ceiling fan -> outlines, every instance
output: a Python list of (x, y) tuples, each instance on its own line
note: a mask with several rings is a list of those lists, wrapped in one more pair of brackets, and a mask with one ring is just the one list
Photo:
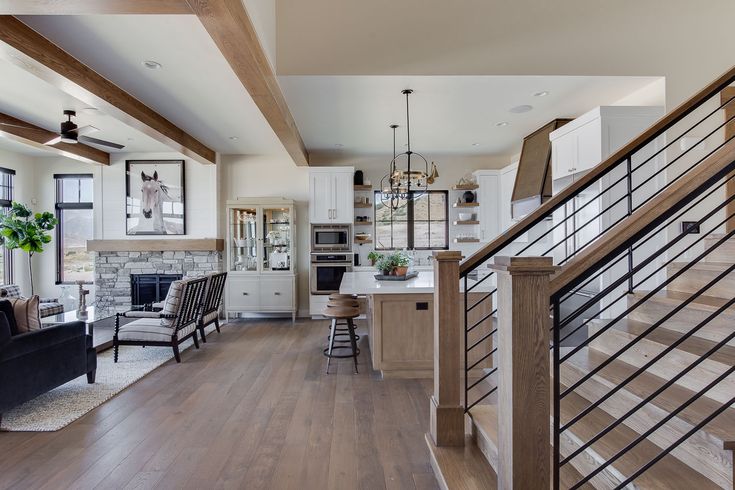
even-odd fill
[[(92, 125), (87, 125), (80, 128), (72, 121), (72, 117), (76, 117), (76, 111), (72, 110), (64, 110), (63, 112), (67, 119), (67, 121), (61, 121), (59, 135), (43, 144), (48, 145), (54, 145), (60, 142), (72, 144), (81, 143), (85, 143), (109, 147), (116, 149), (121, 149), (125, 146), (119, 144), (87, 136), (87, 134), (100, 130)], [(16, 127), (26, 129), (45, 131), (45, 129), (0, 122), (0, 125)]]

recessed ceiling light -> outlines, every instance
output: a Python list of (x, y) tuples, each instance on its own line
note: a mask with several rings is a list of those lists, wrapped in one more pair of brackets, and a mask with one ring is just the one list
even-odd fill
[(238, 140), (238, 137), (236, 136), (231, 136), (227, 139), (234, 141)]
[(550, 94), (549, 93), (548, 91), (541, 91), (533, 94), (534, 97), (544, 97)]
[(128, 136), (127, 141), (134, 141), (134, 138), (130, 137), (129, 138)]
[(514, 107), (509, 110), (509, 112), (516, 114), (525, 113), (531, 111), (534, 107), (530, 105), (520, 105)]
[(472, 143), (472, 146), (475, 147), (479, 146), (481, 144), (477, 143)]
[(344, 145), (339, 143), (338, 143), (334, 145), (336, 146), (334, 147), (340, 148), (344, 147)]
[(500, 127), (508, 126), (510, 124), (506, 121), (496, 122), (495, 126)]
[(159, 62), (152, 60), (146, 60), (141, 62), (142, 65), (147, 68), (152, 70), (156, 70), (162, 68), (162, 66)]

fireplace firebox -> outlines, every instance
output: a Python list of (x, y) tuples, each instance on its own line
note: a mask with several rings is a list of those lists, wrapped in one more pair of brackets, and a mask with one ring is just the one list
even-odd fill
[(172, 282), (182, 278), (182, 274), (131, 274), (131, 293), (133, 305), (144, 305), (164, 300)]

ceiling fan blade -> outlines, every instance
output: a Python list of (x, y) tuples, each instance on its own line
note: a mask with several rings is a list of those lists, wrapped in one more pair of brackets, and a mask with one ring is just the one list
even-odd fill
[(57, 144), (61, 142), (61, 136), (60, 136), (55, 137), (55, 138), (44, 143), (44, 145), (53, 145)]
[(79, 142), (85, 143), (89, 143), (97, 145), (105, 146), (117, 149), (122, 149), (126, 146), (115, 143), (86, 136), (80, 136), (78, 139)]
[(13, 127), (22, 129), (40, 131), (49, 132), (49, 131), (42, 128), (25, 126), (21, 125), (14, 124), (8, 123), (4, 123), (0, 122), (1, 127), (2, 126)]
[(99, 129), (91, 125), (88, 125), (72, 130), (78, 134), (76, 135), (83, 135), (94, 132), (99, 131)]

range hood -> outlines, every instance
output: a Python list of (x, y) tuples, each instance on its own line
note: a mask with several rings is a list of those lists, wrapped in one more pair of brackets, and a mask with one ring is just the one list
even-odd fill
[(555, 119), (524, 138), (511, 201), (511, 214), (513, 219), (520, 219), (535, 209), (552, 196), (552, 177), (550, 133), (571, 121), (573, 119)]

